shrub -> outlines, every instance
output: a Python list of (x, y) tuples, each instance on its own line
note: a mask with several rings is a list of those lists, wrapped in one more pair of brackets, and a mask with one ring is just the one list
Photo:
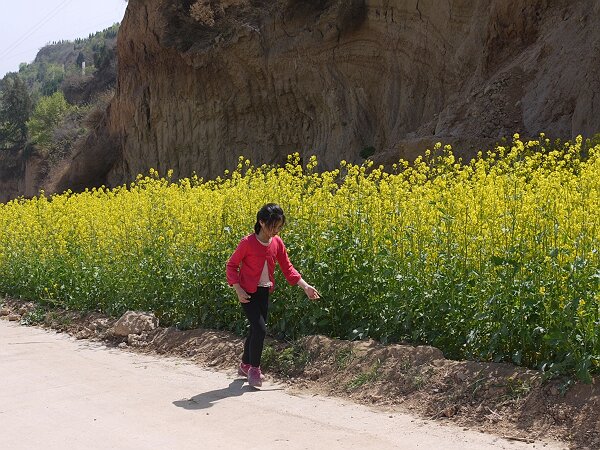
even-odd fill
[(192, 18), (201, 23), (209, 27), (215, 26), (215, 14), (212, 8), (209, 3), (203, 0), (197, 0), (190, 8), (190, 14)]
[(31, 141), (43, 148), (48, 148), (51, 144), (54, 129), (61, 123), (67, 112), (73, 109), (67, 102), (62, 92), (57, 92), (48, 97), (42, 97), (38, 103), (27, 125)]

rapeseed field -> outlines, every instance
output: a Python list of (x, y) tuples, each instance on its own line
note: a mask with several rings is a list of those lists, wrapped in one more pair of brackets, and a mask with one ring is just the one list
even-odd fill
[(551, 142), (544, 137), (524, 143), (516, 134), (512, 142), (466, 162), (456, 158), (449, 147), (438, 146), (412, 163), (401, 161), (387, 171), (368, 162), (358, 166), (342, 161), (338, 170), (319, 171), (315, 157), (301, 166), (298, 154), (291, 155), (284, 166), (254, 166), (242, 157), (236, 169), (212, 181), (193, 178), (174, 181), (152, 170), (129, 185), (112, 189), (100, 188), (74, 193), (15, 200), (0, 206), (0, 292), (70, 309), (100, 311), (116, 315), (130, 309), (154, 311), (164, 323), (186, 328), (201, 326), (243, 333), (245, 322), (235, 294), (225, 281), (225, 263), (241, 238), (252, 231), (256, 212), (265, 202), (278, 202), (289, 219), (281, 234), (295, 267), (322, 293), (322, 301), (313, 303), (279, 277), (270, 319), (270, 332), (287, 339), (316, 333), (351, 339), (373, 338), (386, 342), (426, 343), (441, 348), (447, 357), (512, 362), (552, 374), (569, 373), (589, 382), (591, 374), (600, 372), (600, 148), (578, 138), (572, 143)]

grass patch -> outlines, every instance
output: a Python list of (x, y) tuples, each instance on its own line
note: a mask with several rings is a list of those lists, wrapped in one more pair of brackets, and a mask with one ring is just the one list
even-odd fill
[(337, 370), (341, 370), (346, 368), (352, 360), (355, 355), (351, 348), (349, 347), (336, 352), (334, 364)]
[(381, 361), (378, 360), (369, 370), (358, 375), (346, 384), (345, 388), (347, 392), (353, 391), (362, 386), (368, 383), (376, 382), (380, 376), (379, 369), (381, 365)]
[(278, 373), (287, 376), (295, 376), (303, 372), (309, 360), (309, 354), (299, 343), (295, 342), (282, 350), (278, 350), (273, 347), (268, 345), (264, 348), (261, 362), (261, 366), (266, 370)]
[(509, 399), (514, 400), (518, 400), (528, 396), (530, 392), (533, 387), (530, 380), (521, 380), (513, 378), (509, 378), (507, 381), (507, 395)]
[(66, 327), (72, 325), (72, 318), (66, 315), (63, 315), (59, 313), (54, 311), (50, 311), (46, 316), (46, 323), (58, 326)]
[(20, 321), (21, 325), (31, 326), (43, 323), (45, 320), (46, 314), (46, 310), (40, 306), (36, 306), (35, 308), (29, 311), (22, 316)]

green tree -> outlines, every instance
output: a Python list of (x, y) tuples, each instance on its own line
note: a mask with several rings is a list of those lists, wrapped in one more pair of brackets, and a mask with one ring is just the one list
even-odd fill
[(62, 92), (57, 92), (48, 97), (42, 97), (38, 103), (29, 121), (27, 122), (27, 126), (31, 140), (39, 146), (44, 148), (48, 148), (52, 142), (53, 131), (61, 122), (65, 116), (72, 108), (67, 102)]
[(44, 65), (44, 67), (41, 91), (42, 95), (46, 96), (50, 96), (59, 90), (59, 88), (64, 78), (65, 73), (64, 68), (61, 64), (56, 64), (52, 63), (50, 64)]
[(27, 122), (30, 116), (32, 109), (32, 102), (27, 89), (26, 85), (17, 73), (8, 73), (0, 82), (0, 146), (5, 147), (9, 145), (21, 144), (27, 139)]

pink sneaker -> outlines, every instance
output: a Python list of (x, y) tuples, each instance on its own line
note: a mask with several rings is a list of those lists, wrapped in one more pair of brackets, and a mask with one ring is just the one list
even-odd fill
[[(252, 367), (251, 364), (246, 364), (242, 362), (241, 361), (238, 367), (238, 375), (241, 376), (248, 376), (248, 372), (251, 367)], [(265, 379), (264, 374), (263, 376), (262, 371), (260, 375), (262, 381)]]
[(251, 366), (250, 364), (246, 364), (242, 362), (241, 361), (238, 367), (238, 375), (241, 376), (248, 376), (248, 372)]
[(262, 382), (263, 376), (259, 367), (255, 367), (251, 366), (248, 372), (248, 382), (251, 387), (260, 387), (262, 386)]

